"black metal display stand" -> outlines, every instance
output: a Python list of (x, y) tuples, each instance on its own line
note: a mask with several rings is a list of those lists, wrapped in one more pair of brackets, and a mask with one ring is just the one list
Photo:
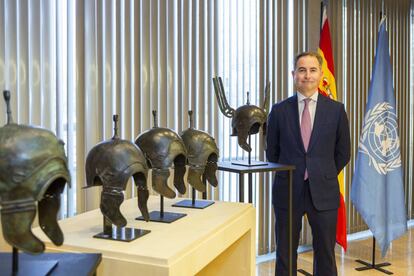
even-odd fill
[(151, 232), (148, 230), (138, 229), (126, 227), (113, 227), (112, 223), (104, 216), (103, 217), (103, 232), (101, 232), (93, 236), (95, 238), (114, 240), (118, 241), (129, 242), (139, 238)]
[[(260, 166), (251, 167), (232, 164), (232, 162), (220, 162), (218, 165), (218, 170), (236, 173), (240, 174), (239, 175), (239, 202), (244, 202), (244, 176), (247, 172), (249, 175), (249, 180), (248, 184), (249, 192), (249, 203), (252, 203), (252, 193), (253, 187), (252, 178), (251, 174), (254, 173), (268, 172), (287, 171), (288, 173), (288, 181), (289, 185), (288, 192), (288, 202), (289, 225), (288, 229), (289, 233), (289, 269), (292, 270), (292, 209), (293, 211), (292, 202), (292, 181), (293, 171), (295, 168), (295, 166), (268, 162), (266, 165)], [(290, 275), (292, 275), (290, 270)]]
[(369, 263), (359, 259), (355, 261), (357, 262), (364, 265), (363, 267), (359, 267), (354, 269), (358, 271), (363, 271), (367, 270), (374, 269), (388, 275), (392, 275), (394, 273), (393, 272), (383, 269), (382, 268), (382, 267), (389, 266), (392, 264), (387, 262), (378, 264), (375, 263), (375, 254), (376, 240), (374, 236), (373, 239), (372, 255), (372, 259), (371, 263)]
[(9, 276), (11, 275), (15, 276), (20, 275), (25, 275), (42, 276), (49, 275), (56, 266), (57, 266), (58, 262), (57, 260), (26, 260), (19, 262), (19, 254), (17, 248), (13, 247), (13, 249), (11, 261), (6, 259), (0, 259), (0, 274), (1, 276), (5, 275)]
[(253, 197), (253, 183), (252, 174), (255, 173), (271, 172), (282, 171), (287, 171), (292, 172), (295, 168), (294, 166), (268, 162), (262, 166), (253, 166), (251, 167), (233, 164), (233, 162), (226, 161), (224, 162), (218, 162), (218, 170), (236, 173), (239, 175), (239, 202), (244, 202), (244, 189), (245, 183), (244, 178), (245, 174), (248, 174), (248, 200), (249, 203), (252, 203)]
[[(186, 216), (186, 214), (180, 213), (168, 212), (164, 212), (164, 197), (160, 195), (160, 211), (153, 211), (149, 213), (150, 217), (149, 221), (155, 222), (170, 223), (175, 221), (185, 216)], [(136, 218), (136, 220), (144, 220), (143, 216), (139, 216), (141, 217)]]
[(23, 253), (18, 253), (17, 249), (13, 249), (13, 253), (0, 253), (0, 276), (25, 276), (29, 275), (38, 276), (52, 275), (57, 276), (88, 275), (96, 275), (97, 268), (102, 258), (102, 254), (88, 253), (45, 253), (38, 255), (34, 255)]
[[(204, 201), (197, 200), (195, 199), (196, 195), (196, 191), (192, 186), (192, 198), (191, 200), (187, 199), (173, 204), (172, 206), (175, 207), (191, 208), (198, 209), (203, 209), (215, 203), (213, 202), (215, 201), (208, 201), (202, 200)], [(204, 182), (206, 181), (204, 180), (203, 180)]]

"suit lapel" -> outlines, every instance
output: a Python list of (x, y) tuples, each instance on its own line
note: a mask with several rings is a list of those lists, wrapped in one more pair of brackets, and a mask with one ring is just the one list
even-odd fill
[(292, 126), (293, 135), (297, 141), (298, 144), (300, 148), (303, 152), (305, 152), (300, 129), (300, 124), (298, 106), (298, 101), (296, 93), (295, 95), (290, 98), (290, 107), (289, 112), (290, 112), (289, 116), (290, 118), (294, 118), (293, 127)]
[(325, 116), (325, 112), (326, 108), (325, 109), (326, 100), (325, 96), (321, 95), (318, 95), (318, 100), (316, 108), (314, 121), (311, 135), (308, 150), (309, 153), (316, 142), (319, 134), (321, 132)]

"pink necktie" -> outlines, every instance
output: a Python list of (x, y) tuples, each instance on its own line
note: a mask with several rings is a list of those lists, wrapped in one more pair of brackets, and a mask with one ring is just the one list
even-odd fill
[[(308, 149), (311, 133), (311, 119), (309, 109), (309, 103), (311, 99), (310, 98), (306, 98), (305, 100), (304, 98), (304, 108), (302, 113), (301, 124), (300, 129), (301, 127), (301, 133), (302, 139), (304, 146), (306, 152)], [(305, 181), (308, 177), (308, 173), (306, 168), (304, 177)]]

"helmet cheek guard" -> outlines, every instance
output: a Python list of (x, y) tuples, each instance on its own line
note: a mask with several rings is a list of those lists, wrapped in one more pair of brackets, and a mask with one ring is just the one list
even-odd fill
[(45, 233), (51, 240), (55, 245), (62, 245), (64, 239), (63, 234), (55, 218), (57, 217), (59, 211), (61, 200), (61, 193), (63, 192), (66, 180), (62, 178), (58, 178), (53, 182), (47, 190), (42, 200), (38, 201), (39, 219), (39, 223), (41, 228)]
[[(138, 207), (145, 221), (149, 221), (150, 218), (147, 205), (148, 200), (149, 196), (149, 193), (147, 185), (148, 167), (147, 168), (146, 160), (142, 152), (140, 151), (140, 163), (135, 163), (129, 167), (127, 169), (124, 173), (124, 175), (132, 176), (136, 185), (138, 201)], [(133, 145), (139, 150), (139, 149), (134, 143)], [(126, 181), (125, 184), (126, 187)]]
[(204, 185), (201, 178), (202, 178), (204, 170), (204, 168), (198, 168), (192, 167), (190, 166), (188, 173), (187, 179), (190, 184), (191, 185), (197, 190), (201, 192), (205, 192), (206, 190), (206, 185)]
[(214, 154), (213, 154), (211, 155), (210, 155), (207, 162), (205, 171), (203, 175), (203, 179), (204, 177), (212, 186), (217, 187), (218, 183), (217, 179), (216, 174), (218, 167), (217, 163), (218, 159), (218, 156)]
[(170, 175), (170, 173), (169, 169), (164, 170), (162, 169), (153, 169), (152, 174), (152, 186), (154, 190), (155, 191), (161, 195), (168, 198), (175, 198), (176, 194), (173, 190), (168, 187), (168, 179)]
[(241, 129), (237, 134), (238, 142), (239, 146), (243, 149), (248, 152), (251, 152), (252, 148), (251, 147), (248, 143), (247, 141), (248, 135), (248, 131), (244, 130), (246, 129)]
[(134, 181), (137, 186), (138, 194), (138, 206), (140, 210), (145, 221), (149, 221), (150, 217), (148, 210), (147, 203), (147, 202), (149, 198), (149, 192), (147, 186), (146, 176), (142, 173), (137, 173), (139, 174), (134, 174)]
[(186, 191), (186, 187), (184, 181), (184, 176), (186, 172), (186, 159), (185, 155), (181, 154), (179, 154), (174, 160), (174, 185), (180, 194), (184, 194)]
[(22, 201), (16, 204), (10, 204), (7, 202), (2, 202), (1, 219), (3, 235), (6, 241), (11, 245), (21, 250), (34, 254), (38, 254), (43, 252), (45, 248), (44, 243), (32, 234), (31, 226), (36, 214), (36, 207), (34, 201), (30, 200), (26, 202)]
[(121, 191), (107, 187), (103, 187), (101, 194), (101, 198), (100, 209), (102, 213), (105, 217), (111, 221), (111, 223), (119, 227), (123, 227), (126, 226), (127, 222), (125, 218), (120, 211), (120, 206), (124, 200), (124, 196), (123, 191)]

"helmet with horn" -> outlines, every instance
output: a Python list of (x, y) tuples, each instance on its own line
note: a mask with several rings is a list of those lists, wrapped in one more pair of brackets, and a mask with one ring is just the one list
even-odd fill
[(225, 93), (223, 83), (221, 77), (214, 77), (213, 81), (216, 98), (220, 109), (224, 116), (232, 119), (232, 132), (231, 136), (237, 136), (239, 146), (250, 153), (251, 148), (247, 141), (248, 136), (259, 132), (260, 127), (262, 127), (264, 136), (266, 131), (266, 123), (269, 104), (270, 83), (267, 84), (265, 88), (265, 100), (262, 108), (250, 104), (249, 99), (247, 99), (247, 103), (235, 110), (228, 104)]

